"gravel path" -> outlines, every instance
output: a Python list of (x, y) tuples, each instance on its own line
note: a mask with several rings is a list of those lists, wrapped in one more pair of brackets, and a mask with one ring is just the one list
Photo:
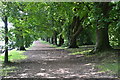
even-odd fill
[[(4, 77), (7, 78), (33, 78), (35, 79), (33, 80), (38, 80), (34, 78), (46, 78), (45, 80), (50, 79), (56, 80), (60, 79), (60, 80), (64, 79), (73, 80), (82, 80), (82, 78), (113, 78), (116, 76), (106, 73), (102, 72), (98, 72), (98, 70), (99, 69), (95, 68), (96, 63), (88, 62), (84, 62), (84, 60), (82, 60), (83, 55), (82, 55), (78, 57), (79, 58), (68, 55), (70, 53), (62, 49), (58, 49), (51, 47), (49, 46), (51, 45), (40, 43), (39, 41), (35, 41), (34, 44), (35, 45), (24, 53), (24, 54), (28, 56), (28, 58), (24, 60), (22, 60), (13, 64), (10, 65), (13, 66), (17, 67), (14, 71), (9, 73), (9, 76)], [(90, 79), (93, 80), (95, 79)], [(104, 79), (107, 80), (109, 79)], [(29, 80), (31, 79), (27, 79)], [(39, 79), (41, 80), (43, 79)]]

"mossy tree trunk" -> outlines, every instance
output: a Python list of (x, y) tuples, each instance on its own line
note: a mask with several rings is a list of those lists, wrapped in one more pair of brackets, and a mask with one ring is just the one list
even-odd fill
[(97, 52), (104, 51), (112, 49), (109, 43), (108, 31), (108, 27), (106, 25), (106, 27), (99, 29), (96, 30), (96, 36), (97, 34), (96, 39), (96, 46), (94, 51)]
[(91, 52), (94, 53), (107, 51), (112, 49), (112, 48), (109, 43), (108, 29), (109, 27), (110, 22), (108, 21), (109, 17), (109, 12), (110, 12), (112, 8), (113, 7), (109, 5), (109, 2), (105, 2), (107, 3), (95, 3), (96, 7), (96, 12), (98, 12), (98, 8), (100, 12), (99, 14), (97, 13), (96, 14), (98, 17), (97, 23), (96, 36), (96, 45), (93, 51)]

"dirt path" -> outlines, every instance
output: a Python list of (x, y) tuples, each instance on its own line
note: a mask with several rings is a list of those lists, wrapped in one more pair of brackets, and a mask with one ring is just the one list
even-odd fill
[[(28, 57), (27, 59), (20, 61), (14, 64), (11, 64), (11, 66), (14, 66), (19, 67), (13, 72), (9, 73), (9, 76), (5, 77), (8, 78), (47, 78), (51, 79), (54, 78), (58, 78), (60, 79), (65, 78), (69, 80), (70, 80), (71, 77), (71, 80), (83, 80), (79, 78), (112, 78), (116, 76), (112, 75), (102, 72), (98, 72), (98, 70), (99, 69), (95, 68), (96, 63), (84, 62), (80, 57), (78, 58), (68, 55), (70, 53), (62, 49), (58, 49), (51, 47), (47, 44), (40, 43), (39, 41), (35, 41), (34, 44), (34, 46), (25, 52), (25, 56), (26, 54)], [(81, 57), (83, 57), (82, 54)]]

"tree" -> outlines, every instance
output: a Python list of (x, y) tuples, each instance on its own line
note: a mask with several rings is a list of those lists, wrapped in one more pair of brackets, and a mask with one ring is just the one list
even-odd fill
[(120, 15), (119, 17), (120, 13), (120, 4), (119, 6), (120, 2), (116, 2), (116, 3), (111, 4), (114, 5), (112, 10), (110, 12), (110, 16), (111, 24), (109, 26), (109, 32), (110, 44), (113, 46), (120, 46), (120, 24), (119, 19), (120, 21)]
[(5, 14), (5, 17), (4, 15), (2, 19), (5, 25), (5, 54), (4, 63), (8, 63), (9, 62), (8, 59), (8, 18)]
[[(8, 5), (12, 8), (10, 8), (10, 16), (9, 21), (13, 23), (14, 27), (13, 32), (15, 36), (16, 42), (17, 46), (18, 45), (19, 49), (21, 45), (25, 47), (25, 46), (28, 47), (27, 43), (28, 44), (35, 40), (36, 40), (39, 38), (41, 38), (51, 43), (60, 46), (64, 44), (64, 38), (66, 42), (68, 47), (72, 48), (76, 48), (79, 46), (78, 43), (81, 43), (77, 41), (80, 40), (84, 43), (82, 44), (89, 44), (93, 42), (94, 41), (95, 43), (94, 35), (95, 37), (95, 34), (93, 30), (96, 28), (96, 36), (97, 34), (96, 41), (96, 46), (94, 50), (93, 49), (94, 52), (105, 51), (111, 49), (111, 45), (110, 47), (108, 32), (112, 31), (114, 27), (110, 27), (113, 25), (115, 26), (115, 24), (111, 24), (111, 20), (113, 23), (112, 17), (113, 19), (117, 18), (112, 16), (112, 12), (117, 12), (115, 8), (113, 8), (113, 3), (82, 3), (78, 2), (62, 3), (53, 3), (55, 2), (47, 3), (33, 3), (35, 2), (30, 3), (26, 3), (16, 2), (17, 3), (12, 3)], [(113, 37), (109, 39), (111, 40), (112, 42), (114, 37), (115, 39), (113, 40), (118, 40), (117, 43), (119, 43), (119, 37), (116, 36), (120, 33), (118, 32), (115, 34), (117, 35), (111, 34), (109, 35)], [(116, 24), (119, 25), (118, 20), (117, 20)], [(59, 39), (59, 44), (57, 43), (57, 39)], [(117, 31), (119, 30), (118, 26), (117, 28)], [(93, 36), (90, 35), (93, 34)], [(20, 40), (20, 44), (19, 42)]]
[(112, 7), (112, 5), (111, 7), (109, 2), (103, 3), (99, 3), (101, 2), (97, 3), (94, 3), (95, 9), (95, 13), (94, 14), (96, 15), (94, 15), (96, 19), (97, 26), (96, 33), (96, 46), (93, 52), (107, 51), (112, 49), (112, 48), (109, 43), (108, 31), (109, 23), (110, 25), (109, 18), (109, 12), (111, 11)]
[(83, 28), (80, 24), (81, 21), (78, 15), (78, 17), (76, 16), (74, 16), (73, 19), (73, 21), (71, 25), (70, 26), (70, 44), (69, 48), (78, 48), (76, 40), (79, 34), (82, 30)]
[[(4, 55), (5, 59), (4, 57), (4, 63), (8, 63), (9, 62), (8, 57), (8, 19), (9, 13), (8, 15), (9, 10), (8, 9), (7, 11), (8, 7), (3, 7), (2, 10), (2, 21), (4, 22), (5, 36), (4, 41), (5, 39), (5, 57)], [(3, 1), (2, 5), (6, 5), (8, 3), (4, 3)]]

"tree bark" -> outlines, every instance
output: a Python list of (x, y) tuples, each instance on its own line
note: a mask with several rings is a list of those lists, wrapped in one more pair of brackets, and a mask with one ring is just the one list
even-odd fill
[[(20, 41), (19, 46), (19, 50), (22, 50), (20, 51), (24, 50), (23, 51), (26, 50), (24, 46), (26, 45), (24, 45), (25, 43), (23, 35), (20, 35), (18, 38), (19, 38), (19, 43)], [(20, 30), (21, 34), (22, 34), (22, 30)]]
[(51, 41), (50, 40), (50, 36), (48, 39), (49, 44)]
[(54, 42), (54, 38), (52, 36), (51, 38), (51, 44), (55, 43)]
[(105, 28), (97, 29), (96, 32), (96, 36), (97, 34), (96, 39), (96, 46), (94, 51), (96, 52), (105, 51), (112, 49), (110, 45), (109, 44), (108, 30), (108, 27), (103, 27)]
[(8, 17), (6, 16), (4, 16), (3, 19), (2, 19), (5, 25), (5, 54), (4, 63), (8, 63), (9, 62), (8, 59), (8, 35), (7, 37), (8, 31), (8, 23), (7, 25)]
[(26, 50), (24, 46), (20, 46), (20, 49), (18, 49), (22, 51)]
[(58, 32), (54, 31), (54, 43), (52, 44), (57, 45), (57, 33)]
[(64, 43), (64, 39), (62, 37), (62, 33), (59, 38), (59, 45), (57, 46), (62, 46)]
[(81, 20), (78, 16), (74, 16), (73, 19), (73, 21), (71, 25), (70, 26), (70, 36), (69, 40), (70, 38), (69, 48), (78, 48), (77, 42), (77, 38), (82, 31), (83, 29), (82, 25), (79, 23), (82, 22), (83, 18)]
[[(100, 14), (96, 14), (100, 16), (98, 20), (96, 21), (98, 21), (97, 24), (98, 25), (96, 31), (96, 44), (95, 49), (91, 52), (94, 53), (107, 51), (112, 49), (112, 48), (109, 43), (109, 39), (108, 32), (109, 22), (104, 19), (109, 19), (109, 12), (112, 8), (107, 1), (106, 3), (105, 3), (98, 3), (94, 4), (97, 6), (96, 9), (97, 12), (98, 10), (97, 11), (98, 7), (100, 10), (101, 8), (101, 10)], [(98, 22), (101, 21), (103, 22)], [(104, 15), (101, 15), (102, 14)]]
[[(120, 36), (118, 36), (118, 45), (120, 48)], [(120, 34), (119, 33), (119, 35), (120, 35)]]
[(79, 48), (77, 44), (77, 42), (76, 37), (72, 37), (72, 40), (71, 38), (69, 48)]
[(46, 41), (49, 42), (49, 38), (47, 36)]

